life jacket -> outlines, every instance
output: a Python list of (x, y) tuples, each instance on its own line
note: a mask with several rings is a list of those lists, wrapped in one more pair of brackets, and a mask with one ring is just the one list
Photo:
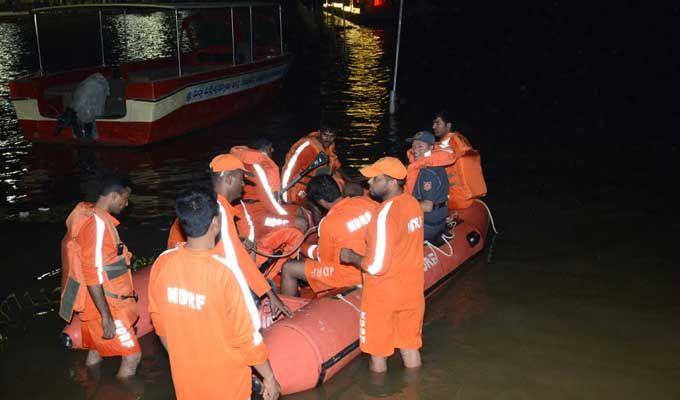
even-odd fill
[(487, 188), (483, 174), (481, 163), (481, 155), (470, 144), (468, 140), (459, 132), (448, 133), (437, 145), (441, 149), (449, 149), (453, 151), (456, 156), (457, 160), (453, 166), (447, 169), (450, 185), (449, 208), (454, 209), (466, 208), (470, 206), (475, 198), (479, 198), (485, 196), (487, 192)]
[(426, 156), (416, 160), (412, 150), (410, 148), (407, 152), (409, 163), (407, 167), (407, 174), (405, 188), (406, 193), (412, 194), (419, 174), (421, 169), (432, 167), (445, 167), (448, 174), (448, 169), (453, 167), (457, 159), (455, 153), (449, 149), (439, 149), (435, 148)]
[(281, 182), (282, 188), (296, 177), (298, 173), (305, 169), (308, 165), (297, 165), (298, 156), (308, 147), (312, 148), (316, 157), (322, 151), (330, 158), (328, 163), (312, 171), (301, 179), (298, 183), (288, 190), (283, 196), (286, 201), (292, 203), (301, 204), (305, 196), (304, 192), (310, 179), (315, 176), (320, 175), (331, 175), (337, 183), (342, 191), (344, 188), (344, 180), (338, 171), (341, 166), (341, 163), (335, 151), (335, 143), (328, 148), (324, 148), (320, 140), (320, 133), (315, 131), (311, 133), (294, 143), (286, 155)]
[[(93, 203), (81, 202), (72, 211), (66, 221), (67, 231), (61, 242), (62, 273), (61, 280), (61, 298), (59, 316), (70, 323), (74, 312), (81, 312), (85, 309), (85, 305), (88, 295), (82, 268), (82, 251), (77, 239), (79, 233), (83, 226), (94, 217), (94, 215), (99, 213)], [(104, 294), (112, 298), (122, 300), (129, 298), (136, 298), (135, 293), (117, 293), (110, 282), (128, 272), (131, 254), (120, 240), (117, 230), (106, 215), (99, 215), (113, 235), (118, 253), (115, 257), (103, 261), (103, 269), (108, 279), (104, 281)]]
[(259, 201), (266, 205), (266, 207), (281, 215), (287, 214), (281, 207), (274, 193), (280, 193), (281, 186), (278, 166), (265, 154), (257, 150), (251, 149), (245, 146), (235, 146), (230, 149), (230, 154), (234, 155), (239, 158), (251, 175), (251, 177), (246, 177), (242, 199), (247, 202), (250, 201)]
[(271, 210), (260, 203), (247, 203), (243, 202), (234, 207), (237, 211), (236, 227), (240, 237), (247, 238), (259, 244), (260, 240), (272, 231), (282, 227), (295, 228), (295, 220), (298, 216), (306, 219), (309, 227), (313, 226), (312, 225), (310, 212), (300, 206), (292, 204), (287, 204), (280, 206), (286, 211), (286, 215), (280, 215), (271, 211)]
[[(265, 235), (259, 238), (257, 242), (257, 249), (261, 252), (271, 254), (278, 252), (282, 254), (286, 254), (294, 250), (295, 246), (299, 245), (304, 235), (301, 231), (293, 226), (288, 227), (281, 227), (271, 230)], [(280, 272), (284, 263), (290, 259), (296, 258), (298, 251), (289, 256), (280, 258), (274, 260), (273, 264), (264, 271), (266, 279), (274, 279)], [(256, 257), (256, 265), (262, 265), (268, 258), (258, 254)]]

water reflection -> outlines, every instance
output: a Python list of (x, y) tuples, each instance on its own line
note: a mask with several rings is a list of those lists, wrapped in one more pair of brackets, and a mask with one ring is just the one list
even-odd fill
[(321, 89), (325, 118), (341, 127), (341, 135), (338, 139), (338, 150), (346, 165), (356, 168), (373, 161), (375, 157), (388, 152), (384, 147), (385, 133), (385, 121), (391, 75), (389, 53), (385, 51), (385, 31), (381, 29), (371, 29), (355, 25), (348, 21), (330, 14), (324, 14), (326, 24), (331, 32), (332, 55), (329, 59), (329, 64), (323, 65)]

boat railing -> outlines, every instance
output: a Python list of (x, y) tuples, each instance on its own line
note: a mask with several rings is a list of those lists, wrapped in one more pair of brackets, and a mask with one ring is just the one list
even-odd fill
[[(99, 67), (107, 67), (105, 53), (103, 11), (115, 10), (121, 10), (125, 16), (124, 22), (126, 39), (128, 27), (127, 14), (130, 9), (140, 12), (146, 12), (154, 10), (172, 12), (174, 15), (176, 77), (182, 77), (192, 70), (187, 64), (187, 55), (183, 51), (182, 39), (184, 26), (179, 22), (185, 17), (180, 15), (180, 12), (199, 10), (205, 10), (212, 13), (218, 10), (223, 11), (228, 21), (224, 21), (225, 26), (228, 22), (231, 32), (231, 64), (235, 65), (259, 62), (262, 58), (257, 55), (262, 46), (255, 43), (254, 11), (268, 7), (276, 14), (271, 19), (274, 23), (278, 22), (278, 41), (276, 45), (270, 43), (265, 47), (267, 53), (271, 53), (274, 48), (278, 46), (278, 53), (274, 56), (283, 56), (285, 53), (283, 35), (282, 4), (261, 2), (230, 2), (228, 3), (196, 3), (160, 4), (91, 4), (38, 8), (32, 10), (37, 49), (39, 72), (40, 77), (47, 75), (45, 66), (43, 62), (43, 53), (40, 38), (40, 15), (81, 10), (96, 11), (98, 18), (100, 57)], [(236, 38), (235, 23), (242, 24), (247, 19), (248, 43), (237, 43)], [(245, 45), (245, 57), (239, 57), (236, 50)], [(265, 57), (270, 58), (272, 54), (266, 54)]]

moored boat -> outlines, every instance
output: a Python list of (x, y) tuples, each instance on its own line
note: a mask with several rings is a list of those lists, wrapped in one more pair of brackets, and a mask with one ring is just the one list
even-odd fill
[[(136, 4), (104, 4), (49, 7), (32, 10), (35, 25), (40, 70), (36, 73), (9, 82), (11, 100), (24, 135), (28, 141), (56, 143), (84, 143), (98, 145), (139, 146), (172, 138), (210, 125), (274, 98), (291, 63), (292, 55), (286, 52), (282, 36), (282, 10), (280, 4), (257, 2), (236, 2), (164, 5)], [(104, 14), (157, 12), (174, 13), (177, 56), (117, 63), (106, 59), (102, 19)], [(97, 36), (100, 40), (101, 58), (100, 65), (58, 72), (48, 71), (43, 61), (40, 45), (40, 22), (45, 15), (62, 13), (97, 13), (100, 22)], [(100, 74), (106, 94), (95, 120), (90, 123), (75, 124), (64, 121), (68, 110), (78, 104), (78, 89), (95, 74)], [(205, 33), (205, 26), (215, 27), (209, 34)]]
[[(284, 394), (300, 392), (322, 384), (330, 379), (360, 353), (359, 346), (359, 308), (361, 300), (361, 287), (356, 287), (321, 297), (308, 299), (281, 297), (295, 311), (293, 317), (279, 319), (263, 331), (263, 337), (268, 349), (270, 362)], [(425, 244), (423, 265), (425, 277), (425, 294), (427, 299), (444, 286), (465, 261), (481, 251), (484, 247), (490, 215), (482, 202), (475, 202), (471, 207), (460, 212), (460, 221), (453, 230), (454, 234), (452, 239), (438, 248)], [(153, 330), (147, 308), (147, 291), (150, 268), (146, 268), (133, 274), (134, 285), (139, 295), (140, 318), (137, 324), (137, 335), (142, 336)], [(76, 318), (64, 329), (63, 336), (71, 348), (81, 348), (80, 323)]]

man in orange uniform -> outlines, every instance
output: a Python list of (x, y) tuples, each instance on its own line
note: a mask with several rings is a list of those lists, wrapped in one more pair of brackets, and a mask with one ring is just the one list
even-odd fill
[(407, 170), (397, 158), (385, 157), (359, 171), (369, 179), (370, 194), (375, 198), (383, 200), (367, 231), (367, 253), (365, 257), (349, 249), (342, 249), (340, 257), (342, 262), (356, 265), (365, 271), (360, 320), (360, 349), (371, 355), (370, 369), (375, 372), (387, 371), (386, 357), (392, 355), (395, 348), (399, 349), (405, 366), (410, 369), (421, 366), (420, 352), (424, 305), (423, 234), (423, 213), (419, 203), (412, 195), (402, 192)]
[(278, 399), (280, 388), (267, 359), (268, 355), (260, 331), (259, 316), (235, 254), (222, 255), (215, 243), (223, 221), (214, 193), (204, 189), (195, 189), (182, 193), (177, 200), (175, 208), (183, 230), (187, 235), (187, 242), (161, 254), (152, 267), (149, 283), (149, 310), (156, 332), (169, 354), (173, 382), (177, 399), (249, 399), (251, 394), (251, 365), (263, 376), (263, 398)]
[(475, 198), (483, 197), (487, 191), (481, 167), (481, 160), (478, 152), (473, 149), (466, 137), (457, 131), (452, 131), (452, 120), (447, 111), (441, 111), (435, 115), (432, 128), (435, 135), (439, 140), (437, 147), (453, 151), (456, 162), (446, 168), (449, 179), (449, 209), (451, 210), (467, 208), (471, 206)]
[(327, 175), (320, 175), (312, 178), (308, 186), (308, 198), (313, 201), (328, 212), (319, 225), (319, 235), (318, 248), (311, 247), (308, 251), (309, 260), (303, 261), (290, 261), (285, 264), (282, 270), (281, 290), (284, 295), (294, 296), (298, 289), (298, 279), (307, 281), (312, 289), (317, 293), (336, 288), (354, 286), (361, 283), (361, 273), (353, 266), (340, 263), (340, 248), (350, 248), (357, 253), (362, 254), (366, 253), (365, 236), (367, 227), (374, 215), (377, 206), (375, 202), (364, 196), (343, 198), (339, 189), (333, 178)]
[[(243, 175), (245, 168), (241, 161), (232, 154), (222, 154), (213, 158), (210, 164), (212, 185), (217, 198), (219, 211), (222, 219), (220, 241), (221, 245), (219, 248), (226, 257), (234, 256), (238, 261), (238, 266), (242, 271), (249, 286), (256, 296), (261, 297), (266, 294), (270, 300), (271, 305), (275, 315), (282, 311), (289, 318), (292, 314), (271, 287), (250, 256), (240, 239), (234, 221), (237, 212), (231, 203), (241, 197), (243, 188)], [(171, 228), (168, 244), (177, 244), (186, 240), (177, 219)]]
[(281, 189), (280, 174), (279, 168), (271, 158), (274, 150), (272, 142), (265, 138), (256, 138), (247, 146), (235, 146), (230, 149), (230, 153), (238, 157), (250, 174), (244, 187), (243, 198), (244, 202), (258, 202), (265, 206), (268, 210), (279, 215), (287, 215), (286, 210), (280, 205), (278, 201)]
[(301, 205), (304, 201), (306, 194), (305, 189), (311, 177), (318, 175), (329, 175), (333, 177), (340, 186), (344, 186), (344, 180), (347, 178), (341, 170), (341, 164), (335, 152), (335, 144), (336, 132), (331, 128), (323, 127), (317, 132), (313, 132), (294, 143), (286, 155), (285, 162), (282, 174), (282, 188), (285, 188), (295, 177), (309, 166), (319, 153), (323, 151), (329, 157), (329, 163), (312, 171), (291, 188), (287, 191), (282, 193), (282, 198), (284, 202)]
[[(98, 199), (95, 204), (79, 203), (67, 220), (69, 231), (66, 235), (72, 234), (80, 250), (79, 266), (70, 265), (69, 279), (75, 279), (81, 275), (87, 290), (84, 301), (84, 308), (79, 316), (82, 322), (82, 334), (83, 346), (89, 350), (85, 365), (92, 366), (99, 364), (103, 357), (122, 356), (122, 362), (117, 374), (118, 378), (126, 378), (134, 375), (141, 358), (141, 351), (133, 327), (138, 318), (138, 309), (129, 268), (131, 254), (120, 240), (117, 230), (119, 221), (110, 214), (118, 214), (127, 206), (132, 187), (125, 178), (111, 175), (103, 179)], [(69, 290), (62, 297), (62, 309), (68, 301)], [(72, 229), (79, 225), (77, 232)], [(80, 269), (80, 274), (72, 268)]]

